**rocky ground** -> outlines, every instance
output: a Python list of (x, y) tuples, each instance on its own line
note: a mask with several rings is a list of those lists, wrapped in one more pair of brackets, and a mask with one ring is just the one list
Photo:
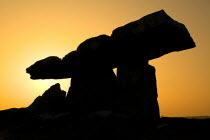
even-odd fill
[(165, 117), (161, 118), (157, 126), (153, 126), (149, 124), (146, 124), (134, 117), (130, 118), (125, 115), (121, 114), (117, 114), (107, 111), (100, 111), (90, 114), (86, 116), (72, 116), (72, 114), (68, 112), (59, 113), (55, 114), (51, 113), (39, 114), (35, 114), (26, 109), (9, 109), (11, 110), (0, 111), (0, 140), (55, 140), (59, 139), (63, 140), (68, 139), (74, 140), (79, 139), (97, 139), (101, 140), (106, 139), (112, 139), (143, 140), (195, 140), (193, 139), (199, 140), (210, 139), (209, 133), (210, 119), (203, 119), (171, 118)]

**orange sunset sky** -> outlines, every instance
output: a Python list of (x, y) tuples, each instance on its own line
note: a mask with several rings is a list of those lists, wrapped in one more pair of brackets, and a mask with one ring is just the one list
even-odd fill
[(161, 116), (210, 116), (210, 30), (210, 0), (0, 0), (0, 110), (15, 108), (26, 107), (33, 102), (36, 97), (40, 95), (52, 85), (56, 83), (60, 83), (63, 90), (67, 91), (70, 84), (70, 79), (60, 80), (31, 80), (29, 75), (24, 70), (36, 61), (49, 56), (56, 56), (63, 57), (64, 55), (77, 48), (80, 43), (89, 38), (103, 34), (111, 35), (113, 29), (138, 19), (146, 15), (162, 9), (174, 19), (185, 24), (194, 40), (197, 47), (190, 50), (172, 53), (151, 61), (150, 64), (156, 66), (156, 72)]

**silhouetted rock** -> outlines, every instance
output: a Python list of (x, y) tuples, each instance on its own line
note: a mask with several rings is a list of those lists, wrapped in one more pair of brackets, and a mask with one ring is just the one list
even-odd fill
[[(69, 53), (61, 59), (54, 56), (38, 61), (27, 69), (27, 73), (31, 74), (31, 79), (53, 79), (72, 78), (66, 101), (68, 102), (68, 106), (71, 111), (76, 114), (86, 114), (103, 110), (107, 110), (117, 112), (124, 112), (120, 114), (131, 116), (137, 116), (143, 120), (149, 120), (146, 122), (156, 122), (159, 118), (159, 109), (157, 99), (157, 92), (155, 72), (155, 67), (148, 65), (148, 61), (162, 56), (171, 52), (189, 49), (195, 47), (195, 44), (186, 27), (181, 23), (174, 20), (162, 10), (161, 10), (118, 28), (113, 31), (111, 37), (106, 35), (102, 35), (88, 39), (81, 43), (76, 50)], [(33, 104), (39, 104), (33, 106), (42, 106), (45, 97), (44, 95), (37, 98)], [(112, 70), (111, 69), (117, 67), (117, 79)], [(46, 96), (46, 100), (48, 100), (48, 96)]]
[(84, 73), (81, 75), (72, 77), (71, 80), (71, 85), (67, 94), (68, 106), (74, 113), (81, 114), (88, 114), (88, 113), (100, 110), (110, 110), (112, 109), (113, 101), (116, 95), (116, 77), (113, 71), (114, 70), (109, 69), (97, 70), (99, 69), (94, 69), (91, 73), (89, 72), (85, 74)]
[(104, 35), (99, 35), (99, 36), (91, 38), (86, 40), (78, 46), (77, 50), (80, 55), (89, 62), (87, 62), (88, 64), (92, 63), (92, 67), (101, 67), (113, 69), (111, 68), (116, 67), (114, 63), (115, 60), (113, 59), (117, 52), (113, 51), (114, 48), (112, 40), (110, 36)]
[[(30, 106), (26, 108), (5, 110), (0, 112), (0, 140), (47, 140), (68, 139), (75, 140), (98, 139), (102, 140), (113, 139), (141, 140), (146, 139), (152, 140), (157, 139), (165, 140), (172, 139), (209, 139), (209, 130), (207, 129), (210, 124), (210, 120), (200, 120), (177, 118), (160, 118), (159, 109), (157, 98), (158, 96), (156, 83), (155, 68), (147, 63), (149, 60), (154, 59), (171, 52), (185, 50), (196, 46), (185, 26), (170, 17), (162, 10), (144, 17), (114, 30), (111, 36), (102, 35), (88, 39), (81, 43), (76, 50), (69, 53), (61, 59), (55, 56), (51, 56), (36, 62), (25, 71), (31, 75), (31, 79), (54, 79), (71, 78), (71, 84), (67, 96), (65, 91), (61, 91), (59, 83), (54, 85), (44, 92), (42, 96), (38, 96)], [(117, 67), (117, 78), (111, 69)], [(158, 120), (162, 125), (157, 125)]]
[(189, 49), (195, 47), (195, 44), (188, 31), (184, 25), (174, 20), (170, 17), (162, 10), (146, 16), (136, 21), (127, 24), (114, 30), (111, 36), (112, 40), (113, 40), (116, 53), (117, 60), (117, 75), (120, 93), (120, 97), (117, 103), (120, 109), (121, 110), (130, 114), (137, 115), (144, 120), (150, 120), (148, 121), (158, 120), (159, 116), (159, 109), (157, 101), (157, 89), (156, 84), (155, 71), (154, 67), (148, 65), (148, 61), (152, 59), (160, 57), (171, 52), (184, 50)]
[(26, 72), (30, 74), (32, 76), (29, 78), (34, 79), (59, 79), (64, 78), (62, 71), (61, 59), (55, 56), (51, 56), (49, 57), (48, 57), (44, 59), (40, 60), (36, 62), (28, 68), (27, 67)]
[(150, 65), (146, 66), (146, 71), (144, 76), (145, 80), (144, 78), (145, 89), (143, 95), (144, 93), (146, 97), (145, 102), (145, 115), (149, 121), (158, 121), (160, 117), (159, 107), (157, 99), (158, 97), (157, 87), (156, 76), (156, 72), (155, 67), (154, 67)]
[(129, 61), (139, 61), (139, 59), (151, 60), (152, 59), (157, 58), (168, 53), (175, 51), (179, 51), (195, 47), (195, 44), (188, 31), (184, 25), (174, 20), (166, 14), (164, 10), (162, 10), (145, 16), (136, 21), (129, 23), (124, 26), (118, 28), (113, 31), (111, 37), (115, 42), (115, 47), (117, 47), (117, 53), (119, 54), (120, 60), (119, 58), (120, 63), (125, 63)]
[(118, 100), (116, 101), (120, 111), (130, 114), (131, 114), (131, 116), (136, 115), (140, 118), (139, 119), (151, 121), (157, 121), (160, 117), (159, 113), (159, 109), (157, 99), (158, 93), (157, 95), (156, 79), (155, 72), (155, 68), (145, 63), (141, 65), (139, 64), (127, 66), (128, 65), (118, 67), (117, 71), (118, 75), (118, 81), (120, 92), (120, 96)]
[(73, 51), (68, 54), (62, 59), (59, 58), (55, 56), (51, 56), (43, 59), (36, 62), (28, 68), (25, 71), (31, 75), (31, 79), (56, 79), (71, 78), (73, 74), (74, 75), (79, 73), (78, 72), (82, 69), (83, 62), (81, 57), (78, 53), (77, 51)]
[(63, 66), (63, 70), (67, 78), (69, 77), (70, 78), (75, 75), (79, 75), (79, 74), (81, 70), (82, 69), (83, 71), (82, 66), (84, 62), (82, 61), (82, 57), (80, 55), (77, 51), (73, 51), (69, 53), (62, 58), (62, 62), (61, 62)]
[(61, 112), (65, 110), (65, 100), (66, 92), (60, 89), (60, 84), (57, 83), (49, 88), (49, 89), (44, 92), (42, 96), (38, 96), (34, 101), (27, 109), (28, 109), (33, 112), (43, 113), (56, 112)]
[(105, 69), (109, 68), (112, 69), (113, 65), (113, 57), (115, 54), (110, 50), (112, 49), (111, 45), (112, 45), (110, 36), (105, 35), (99, 35), (101, 36), (94, 37), (86, 40), (78, 46), (77, 50), (73, 51), (66, 55), (61, 59), (55, 56), (51, 56), (44, 59), (38, 61), (25, 70), (25, 71), (31, 75), (31, 79), (55, 79), (70, 78), (76, 75), (80, 75), (84, 70), (84, 68), (87, 73), (87, 71), (91, 72), (93, 68), (94, 69), (100, 69), (105, 68)]
[(187, 29), (183, 24), (176, 21), (166, 14), (164, 10), (160, 10), (160, 11), (150, 14), (136, 21), (127, 24), (114, 30), (111, 36), (103, 35), (91, 38), (86, 40), (78, 46), (77, 50), (70, 53), (63, 58), (61, 64), (61, 59), (57, 57), (49, 57), (45, 59), (38, 61), (33, 65), (27, 69), (27, 73), (31, 74), (31, 78), (38, 77), (37, 79), (49, 79), (68, 78), (72, 76), (70, 71), (70, 75), (65, 75), (65, 73), (62, 73), (64, 69), (68, 68), (68, 71), (75, 68), (73, 67), (78, 67), (75, 71), (79, 70), (80, 68), (97, 67), (102, 66), (106, 67), (110, 66), (112, 67), (117, 67), (121, 64), (127, 63), (131, 63), (135, 61), (150, 60), (161, 56), (174, 51), (179, 51), (195, 47), (195, 44), (189, 33)]

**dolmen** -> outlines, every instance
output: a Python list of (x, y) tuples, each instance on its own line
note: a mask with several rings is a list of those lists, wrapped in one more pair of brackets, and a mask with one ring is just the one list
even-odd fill
[[(78, 46), (79, 47), (62, 58), (62, 59), (55, 56), (51, 56), (36, 62), (25, 71), (31, 75), (31, 79), (56, 79), (71, 78), (71, 84), (68, 92), (66, 98), (69, 110), (76, 114), (87, 114), (102, 110), (110, 110), (114, 112), (124, 113), (129, 116), (136, 116), (145, 121), (156, 121), (160, 118), (159, 109), (157, 98), (158, 97), (156, 81), (155, 67), (150, 65), (149, 64), (149, 60), (155, 59), (169, 53), (194, 48), (195, 44), (187, 29), (183, 24), (176, 21), (166, 14), (164, 10), (161, 10), (141, 18), (116, 29), (112, 32), (111, 36), (105, 35), (101, 35), (86, 40)], [(117, 74), (113, 73), (113, 68), (117, 68)]]

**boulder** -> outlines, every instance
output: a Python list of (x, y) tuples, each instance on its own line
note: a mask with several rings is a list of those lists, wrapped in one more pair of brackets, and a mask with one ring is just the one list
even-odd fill
[(114, 61), (114, 57), (116, 54), (117, 53), (113, 50), (114, 48), (113, 43), (111, 37), (106, 35), (100, 35), (86, 40), (78, 46), (77, 50), (79, 54), (81, 54), (85, 60), (89, 61), (88, 64), (92, 63), (92, 67), (101, 67), (108, 68), (112, 69), (112, 68), (116, 67)]
[(56, 56), (52, 56), (48, 57), (44, 59), (40, 60), (36, 62), (32, 65), (26, 69), (26, 72), (30, 74), (31, 77), (29, 78), (34, 79), (60, 79), (65, 77), (62, 72), (62, 70), (61, 59)]
[(177, 51), (181, 51), (187, 49), (195, 47), (195, 44), (188, 31), (184, 24), (178, 22), (174, 20), (166, 14), (164, 10), (161, 10), (154, 13), (145, 16), (136, 21), (134, 21), (116, 29), (112, 33), (111, 37), (115, 42), (115, 47), (117, 47), (117, 55), (118, 53), (120, 58), (118, 63), (123, 63), (131, 61), (139, 61), (139, 59), (151, 60), (162, 56), (171, 52)]
[(42, 113), (46, 113), (61, 112), (65, 110), (65, 102), (66, 92), (60, 89), (60, 84), (58, 83), (49, 88), (49, 89), (44, 92), (42, 96), (38, 96), (30, 106), (26, 108), (33, 112)]
[(61, 60), (59, 57), (55, 56), (51, 56), (40, 60), (36, 62), (32, 65), (26, 69), (26, 72), (30, 74), (31, 76), (30, 78), (35, 80), (38, 79), (56, 79), (71, 78), (73, 74), (74, 75), (78, 73), (78, 71), (82, 69), (82, 66), (83, 64), (81, 56), (79, 55), (77, 51), (73, 51), (65, 55)]

